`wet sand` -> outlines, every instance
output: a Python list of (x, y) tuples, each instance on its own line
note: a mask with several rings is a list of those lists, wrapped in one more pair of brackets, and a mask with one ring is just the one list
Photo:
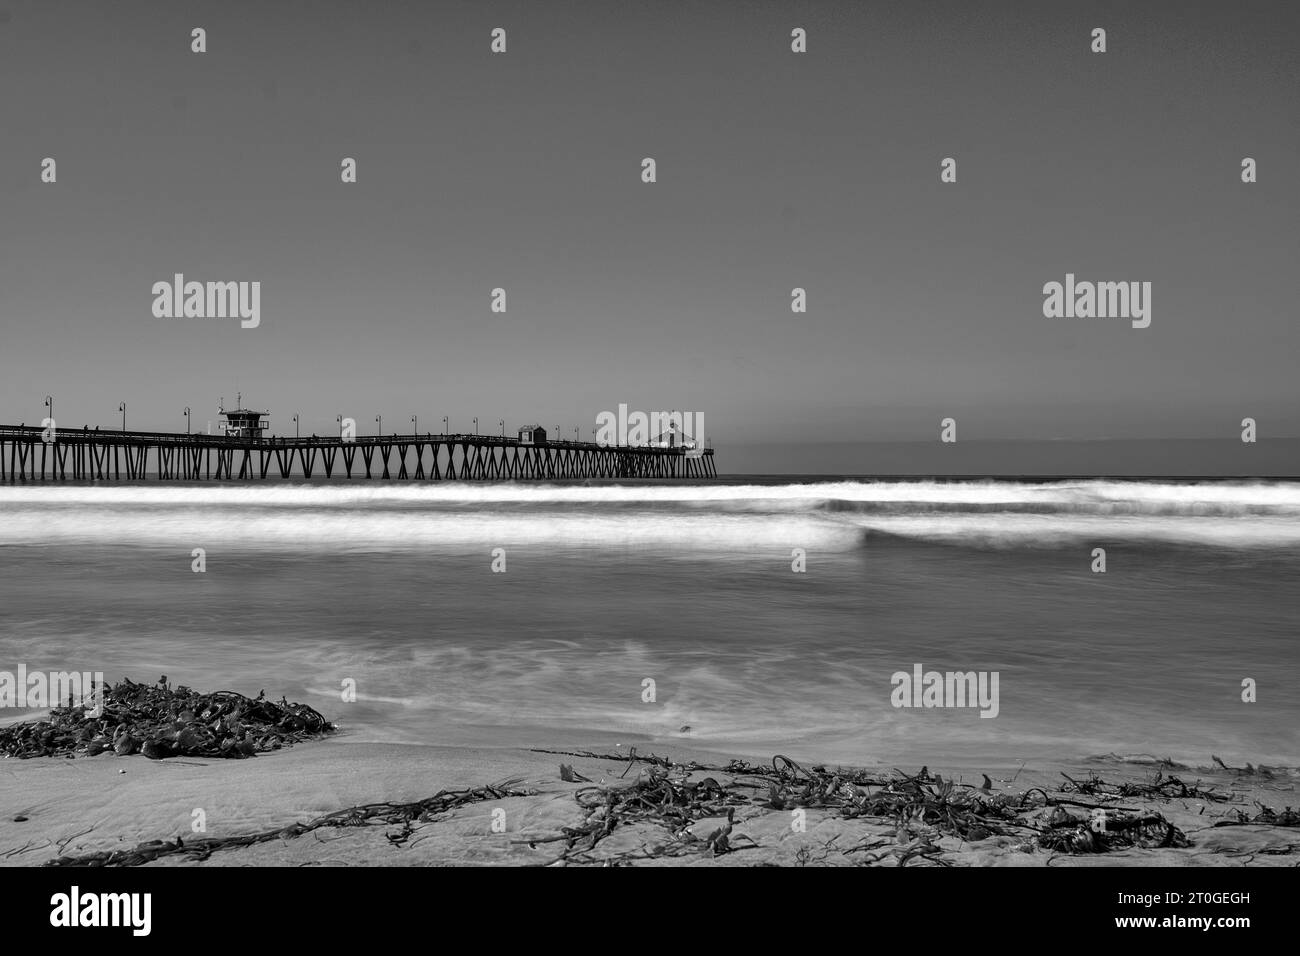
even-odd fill
[[(286, 826), (343, 808), (377, 802), (414, 802), (444, 791), (499, 784), (536, 793), (464, 805), (413, 825), (404, 836), (394, 823), (326, 829), (252, 846), (219, 850), (200, 863), (175, 854), (145, 865), (308, 865), (554, 865), (564, 844), (549, 839), (587, 819), (573, 793), (594, 785), (624, 786), (649, 768), (647, 764), (510, 749), (357, 743), (336, 737), (242, 760), (149, 759), (106, 754), (93, 757), (0, 760), (0, 866), (34, 866), (63, 856), (132, 848), (145, 841), (237, 836)], [(1294, 865), (1300, 849), (1300, 829), (1269, 826), (1213, 827), (1236, 807), (1254, 815), (1255, 802), (1278, 809), (1296, 805), (1296, 771), (1249, 774), (1209, 767), (1171, 771), (1187, 783), (1231, 793), (1231, 801), (1128, 799), (1121, 806), (1159, 811), (1190, 838), (1192, 846), (1069, 856), (1027, 846), (1026, 836), (994, 836), (974, 843), (935, 834), (928, 840), (943, 851), (934, 858), (910, 856), (906, 865), (1011, 866)], [(890, 820), (843, 819), (833, 810), (807, 809), (805, 832), (794, 832), (789, 811), (745, 805), (737, 809), (729, 853), (714, 856), (700, 843), (683, 852), (680, 840), (659, 824), (640, 823), (615, 829), (584, 861), (596, 864), (615, 858), (643, 865), (898, 865), (917, 835), (900, 834)], [(1108, 758), (1066, 766), (985, 767), (995, 791), (1015, 795), (1037, 786), (1055, 792), (1064, 781), (1061, 770), (1078, 780), (1094, 773), (1110, 782), (1151, 780), (1156, 770), (1151, 764)], [(654, 751), (679, 763), (727, 764), (727, 755), (656, 745)], [(931, 773), (979, 786), (983, 776), (967, 767), (930, 766)], [(553, 749), (618, 753), (628, 745), (587, 746), (565, 741)], [(559, 764), (568, 763), (593, 783), (562, 782)], [(726, 822), (721, 818), (698, 821), (690, 830), (701, 838)], [(710, 770), (695, 775), (727, 782), (727, 775)], [(201, 818), (207, 831), (197, 834), (192, 825)]]

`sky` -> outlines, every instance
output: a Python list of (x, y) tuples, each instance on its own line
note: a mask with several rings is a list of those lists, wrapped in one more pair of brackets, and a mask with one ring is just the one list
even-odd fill
[[(534, 422), (588, 433), (604, 409), (685, 410), (703, 414), (713, 444), (937, 441), (942, 417), (956, 418), (961, 439), (1235, 438), (1246, 415), (1269, 437), (1300, 436), (1296, 271), (1300, 215), (1300, 7), (1292, 2), (621, 2), (0, 2), (0, 423), (37, 422), (51, 393), (60, 425), (117, 424), (125, 401), (131, 428), (183, 430), (187, 405), (198, 428), (215, 419), (219, 399), (271, 411), (272, 432), (333, 433), (337, 414), (355, 418), (360, 429), (420, 428), (495, 431)], [(154, 317), (152, 287), (179, 272), (194, 281), (260, 281), (261, 325), (246, 329), (235, 319)], [(1082, 280), (1151, 282), (1151, 321), (1045, 318), (1042, 287), (1070, 273)], [(357, 159), (357, 183), (340, 182), (342, 158)], [(1258, 182), (1241, 182), (1242, 157), (1258, 161)], [(1107, 29), (1107, 53), (1091, 53), (1093, 27)], [(207, 30), (207, 53), (191, 53), (192, 28)], [(791, 313), (793, 288), (807, 289), (808, 312)], [(790, 51), (793, 28), (807, 30), (807, 53)], [(489, 51), (494, 27), (506, 29), (507, 52)], [(956, 159), (957, 182), (940, 182), (940, 162)], [(656, 159), (657, 182), (641, 182), (642, 158)], [(57, 160), (57, 182), (41, 182), (43, 158)], [(506, 313), (490, 310), (495, 287), (507, 293)]]

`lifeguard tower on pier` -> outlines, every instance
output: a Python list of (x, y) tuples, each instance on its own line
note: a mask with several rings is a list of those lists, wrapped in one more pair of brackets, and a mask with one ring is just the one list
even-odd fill
[[(226, 437), (246, 439), (261, 439), (269, 425), (269, 411), (255, 411), (239, 407), (229, 411), (224, 409), (224, 398), (218, 408), (220, 413), (227, 419), (220, 427)], [(237, 397), (237, 405), (242, 405), (242, 392)]]

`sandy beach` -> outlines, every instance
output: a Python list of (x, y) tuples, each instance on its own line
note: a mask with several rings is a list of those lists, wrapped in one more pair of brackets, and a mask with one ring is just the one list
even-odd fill
[[(1200, 792), (1213, 791), (1228, 799), (1142, 797), (1104, 801), (1071, 794), (1072, 801), (1159, 813), (1186, 835), (1191, 845), (1069, 855), (1034, 847), (1031, 831), (967, 842), (920, 825), (903, 828), (887, 818), (844, 818), (835, 809), (806, 809), (801, 833), (792, 823), (792, 810), (762, 806), (762, 789), (744, 790), (744, 775), (701, 770), (681, 777), (692, 782), (712, 777), (722, 786), (753, 793), (756, 801), (737, 806), (724, 852), (716, 853), (708, 837), (727, 826), (725, 817), (697, 820), (683, 833), (649, 821), (618, 827), (589, 851), (563, 858), (565, 828), (580, 828), (591, 816), (574, 795), (594, 787), (628, 787), (652, 765), (604, 757), (626, 752), (630, 745), (596, 746), (597, 758), (517, 749), (373, 744), (333, 737), (246, 759), (150, 759), (103, 754), (93, 757), (0, 760), (0, 866), (36, 866), (62, 857), (129, 849), (150, 841), (234, 837), (279, 829), (352, 806), (419, 801), (442, 791), (494, 786), (529, 795), (479, 800), (404, 826), (376, 821), (361, 826), (327, 827), (254, 845), (217, 850), (200, 863), (179, 852), (162, 856), (146, 865), (246, 866), (251, 865), (552, 865), (560, 864), (711, 865), (1201, 866), (1294, 865), (1300, 842), (1294, 826), (1214, 826), (1239, 810), (1254, 818), (1262, 806), (1280, 811), (1295, 804), (1295, 770), (1226, 770), (1220, 767), (1163, 769)], [(981, 788), (987, 772), (990, 793), (1015, 797), (1037, 788), (1061, 798), (1062, 772), (1079, 781), (1095, 775), (1110, 784), (1151, 782), (1159, 768), (1146, 760), (1109, 758), (1062, 766), (927, 768), (960, 788)], [(726, 766), (727, 755), (641, 744), (639, 750), (682, 763)], [(561, 780), (561, 763), (591, 782)], [(585, 747), (562, 741), (553, 750), (584, 751)], [(193, 830), (200, 818), (207, 832)]]

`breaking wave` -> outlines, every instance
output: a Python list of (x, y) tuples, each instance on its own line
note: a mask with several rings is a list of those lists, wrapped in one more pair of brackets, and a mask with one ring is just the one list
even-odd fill
[(698, 552), (742, 552), (756, 547), (851, 550), (891, 537), (979, 547), (1056, 547), (1084, 541), (1176, 544), (1230, 548), (1300, 548), (1300, 482), (1155, 482), (1098, 480), (1031, 483), (1003, 481), (822, 482), (778, 484), (642, 485), (428, 484), (415, 483), (218, 485), (0, 486), (0, 544), (35, 544), (78, 541), (153, 544), (205, 541), (279, 550), (296, 547), (396, 550), (492, 546), (637, 547)]

